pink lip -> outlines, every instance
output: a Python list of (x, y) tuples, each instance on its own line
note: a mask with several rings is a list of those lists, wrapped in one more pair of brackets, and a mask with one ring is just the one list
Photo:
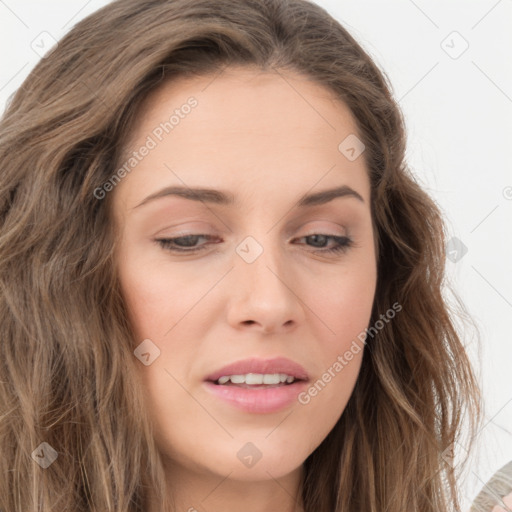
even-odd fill
[(223, 376), (236, 375), (243, 375), (248, 373), (271, 374), (280, 373), (295, 377), (298, 380), (308, 380), (308, 375), (306, 371), (300, 364), (283, 357), (279, 357), (271, 359), (261, 359), (253, 358), (235, 362), (220, 369), (207, 376), (204, 380), (214, 382)]
[(305, 390), (308, 385), (306, 381), (301, 380), (293, 383), (274, 387), (247, 389), (235, 386), (219, 385), (206, 380), (203, 384), (206, 390), (230, 405), (247, 412), (254, 413), (269, 413), (276, 412), (297, 402), (298, 395)]
[[(282, 409), (296, 402), (298, 394), (307, 387), (308, 375), (305, 369), (300, 365), (286, 358), (280, 357), (266, 360), (255, 358), (236, 362), (219, 369), (208, 376), (203, 384), (206, 390), (229, 404), (246, 412), (257, 413), (271, 413)], [(296, 381), (290, 384), (278, 385), (274, 387), (261, 387), (247, 388), (228, 385), (219, 385), (215, 383), (221, 376), (238, 375), (243, 375), (248, 373), (271, 374), (280, 373), (295, 377)]]

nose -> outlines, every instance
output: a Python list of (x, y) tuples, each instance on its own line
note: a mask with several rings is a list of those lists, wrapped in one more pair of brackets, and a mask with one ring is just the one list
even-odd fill
[(252, 262), (237, 255), (234, 260), (234, 268), (231, 274), (233, 287), (230, 291), (227, 314), (228, 322), (234, 329), (251, 329), (265, 334), (289, 332), (297, 327), (302, 321), (304, 317), (304, 304), (300, 297), (299, 282), (293, 275), (293, 268), (286, 264), (281, 250), (277, 248), (264, 247), (262, 253)]

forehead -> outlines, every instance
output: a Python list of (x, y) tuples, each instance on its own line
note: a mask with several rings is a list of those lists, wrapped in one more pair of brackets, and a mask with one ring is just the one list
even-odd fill
[[(137, 117), (137, 124), (133, 127), (131, 141), (152, 131), (161, 123), (169, 120), (171, 114), (185, 105), (190, 98), (194, 98), (198, 104), (191, 113), (189, 121), (180, 125), (192, 125), (198, 137), (198, 143), (215, 140), (226, 134), (269, 138), (277, 135), (281, 141), (295, 139), (302, 144), (307, 137), (323, 138), (328, 134), (338, 139), (345, 133), (357, 134), (359, 130), (355, 119), (347, 106), (331, 90), (300, 73), (288, 70), (262, 71), (255, 67), (228, 67), (219, 72), (196, 76), (186, 76), (166, 81), (150, 94), (143, 104)], [(173, 139), (178, 139), (184, 127), (173, 131)], [(318, 139), (311, 142), (318, 143)]]
[[(189, 77), (180, 77), (165, 82), (148, 96), (144, 103), (139, 118), (143, 124), (142, 129), (147, 131), (151, 124), (163, 118), (168, 119), (169, 113), (185, 104), (191, 96), (198, 100), (200, 108), (194, 111), (197, 122), (210, 120), (226, 129), (264, 135), (280, 132), (284, 134), (295, 127), (301, 127), (305, 135), (310, 135), (312, 131), (328, 131), (337, 132), (341, 126), (353, 133), (358, 133), (357, 123), (349, 109), (332, 91), (308, 77), (295, 71), (264, 71), (251, 67), (228, 67), (218, 73)], [(218, 130), (213, 130), (211, 136), (215, 135)], [(141, 130), (133, 131), (136, 136)]]
[[(147, 98), (138, 112), (126, 150), (126, 156), (141, 146), (151, 137), (156, 145), (117, 188), (116, 195), (123, 188), (130, 188), (131, 203), (162, 185), (206, 185), (216, 188), (236, 189), (241, 182), (252, 191), (265, 188), (267, 198), (279, 190), (301, 195), (321, 180), (320, 188), (343, 184), (358, 188), (365, 194), (368, 188), (367, 176), (364, 157), (351, 161), (340, 151), (339, 146), (347, 137), (359, 136), (357, 124), (349, 108), (328, 89), (300, 74), (287, 71), (265, 72), (251, 68), (228, 68), (220, 73), (194, 77), (182, 77), (164, 83)], [(185, 108), (192, 97), (195, 102), (194, 108)], [(175, 121), (168, 123), (173, 115)]]

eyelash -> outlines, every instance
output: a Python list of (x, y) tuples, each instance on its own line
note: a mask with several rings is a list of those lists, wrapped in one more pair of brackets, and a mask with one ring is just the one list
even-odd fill
[[(344, 236), (339, 236), (317, 233), (315, 234), (307, 235), (300, 238), (308, 238), (318, 236), (324, 237), (327, 239), (332, 239), (336, 241), (336, 245), (329, 249), (321, 249), (313, 250), (314, 253), (333, 254), (344, 253), (354, 246), (354, 242), (351, 238)], [(211, 239), (212, 237), (208, 235), (198, 234), (192, 235), (184, 235), (179, 237), (162, 239), (156, 239), (155, 241), (166, 251), (177, 253), (185, 253), (192, 254), (206, 249), (206, 245), (201, 246), (190, 249), (176, 248), (178, 247), (170, 245), (177, 240), (200, 237)]]

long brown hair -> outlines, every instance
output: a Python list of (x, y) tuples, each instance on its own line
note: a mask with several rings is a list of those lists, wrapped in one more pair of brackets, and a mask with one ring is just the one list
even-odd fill
[[(0, 507), (4, 512), (53, 511), (143, 512), (150, 490), (168, 511), (163, 469), (137, 380), (132, 331), (118, 281), (114, 251), (118, 237), (112, 221), (111, 194), (100, 200), (93, 192), (114, 174), (141, 102), (162, 82), (180, 76), (214, 75), (229, 65), (252, 66), (265, 71), (297, 71), (332, 91), (347, 104), (358, 123), (371, 184), (372, 212), (378, 244), (378, 280), (371, 325), (397, 301), (403, 309), (367, 342), (356, 387), (341, 418), (320, 446), (306, 460), (302, 494), (306, 512), (446, 512), (460, 507), (456, 469), (445, 455), (460, 438), (466, 412), (472, 440), (481, 420), (481, 397), (477, 381), (442, 290), (445, 283), (445, 228), (440, 210), (418, 183), (404, 160), (406, 140), (404, 121), (387, 78), (350, 34), (320, 6), (305, 0), (117, 0), (80, 22), (61, 40), (55, 50), (39, 62), (12, 99), (0, 124), (0, 323)], [(51, 460), (58, 456), (45, 470), (36, 460)]]

